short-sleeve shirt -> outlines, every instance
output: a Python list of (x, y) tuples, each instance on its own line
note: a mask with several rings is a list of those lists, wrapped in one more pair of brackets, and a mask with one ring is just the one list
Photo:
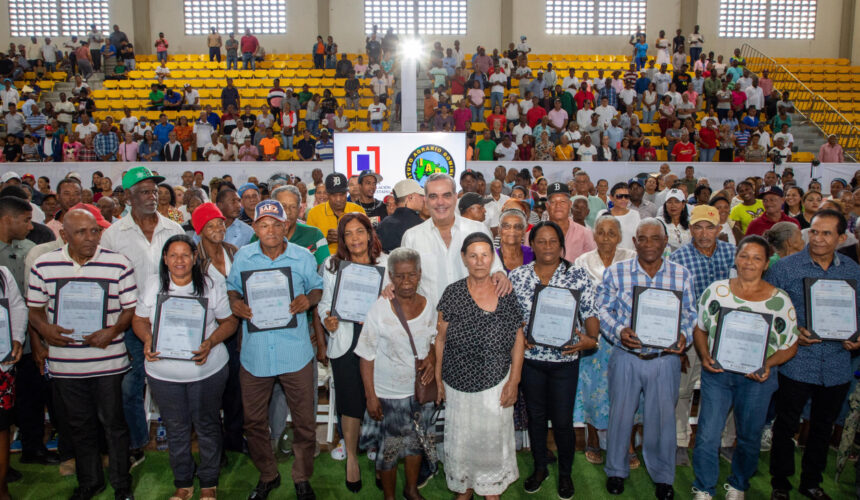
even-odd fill
[[(598, 314), (596, 303), (595, 287), (584, 268), (562, 262), (556, 269), (547, 284), (554, 287), (566, 288), (580, 291), (579, 312), (579, 322), (583, 323), (586, 318), (597, 318)], [(509, 276), (523, 316), (523, 322), (528, 325), (536, 288), (541, 282), (534, 270), (534, 261), (513, 270)], [(579, 358), (579, 353), (568, 355), (560, 354), (562, 350), (537, 345), (525, 351), (525, 359), (553, 362), (572, 362)], [(584, 327), (579, 324), (577, 328), (584, 331)]]
[(797, 322), (796, 312), (789, 296), (783, 290), (776, 288), (773, 294), (769, 299), (762, 301), (749, 301), (741, 299), (732, 293), (728, 279), (713, 282), (704, 292), (698, 302), (698, 312), (697, 325), (699, 329), (708, 332), (708, 340), (709, 350), (712, 348), (718, 325), (721, 307), (730, 308), (773, 315), (770, 332), (768, 339), (767, 358), (779, 351), (790, 348), (797, 340), (799, 333)]
[(511, 353), (523, 316), (514, 293), (499, 298), (496, 310), (491, 312), (480, 308), (472, 298), (464, 278), (453, 283), (446, 288), (437, 307), (448, 324), (442, 366), (442, 378), (445, 383), (457, 391), (473, 393), (489, 389), (500, 383), (508, 373), (511, 365)]
[[(339, 218), (332, 210), (329, 201), (325, 203), (314, 207), (307, 212), (307, 224), (320, 230), (323, 236), (327, 235), (328, 231), (332, 229), (337, 229)], [(365, 213), (361, 206), (351, 202), (346, 202), (343, 214), (356, 212)], [(337, 253), (338, 243), (328, 243), (329, 253), (333, 255)]]
[(741, 224), (740, 228), (741, 232), (745, 234), (748, 226), (752, 220), (763, 214), (764, 210), (762, 202), (760, 199), (756, 199), (754, 205), (746, 205), (741, 203), (732, 208), (729, 218)]
[(264, 154), (269, 155), (273, 155), (277, 150), (280, 145), (279, 139), (274, 138), (264, 138), (260, 141), (260, 145), (263, 149)]

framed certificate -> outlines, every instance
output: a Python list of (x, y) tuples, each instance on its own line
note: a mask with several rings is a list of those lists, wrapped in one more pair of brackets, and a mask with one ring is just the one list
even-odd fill
[(4, 362), (10, 359), (12, 352), (13, 342), (10, 317), (9, 302), (7, 298), (2, 298), (0, 301), (0, 362)]
[(289, 312), (290, 305), (294, 298), (294, 289), (290, 267), (283, 267), (271, 269), (246, 271), (241, 272), (244, 299), (246, 303), (252, 310), (252, 318), (247, 321), (247, 328), (249, 333), (278, 329), (293, 328), (297, 327), (297, 318)]
[(339, 264), (331, 306), (331, 315), (343, 321), (363, 322), (369, 309), (378, 298), (381, 291), (385, 271), (384, 267), (359, 264), (347, 261), (341, 260)]
[(155, 320), (152, 331), (153, 335), (152, 348), (153, 352), (160, 352), (159, 358), (191, 361), (205, 336), (208, 302), (208, 298), (201, 297), (174, 296), (166, 294), (159, 294), (156, 301)]
[(856, 280), (804, 278), (804, 295), (806, 310), (806, 328), (813, 338), (820, 339), (824, 341), (856, 341), (858, 337), (857, 312)]
[(635, 286), (634, 290), (631, 328), (644, 347), (650, 347), (660, 349), (669, 349), (676, 348), (680, 331), (682, 292), (673, 290)]
[(722, 307), (719, 314), (718, 324), (711, 351), (716, 367), (729, 372), (739, 373), (744, 375), (761, 371), (766, 361), (769, 336), (773, 319), (772, 314), (767, 314)]
[(67, 335), (77, 342), (83, 342), (85, 337), (106, 327), (107, 301), (109, 286), (108, 281), (95, 279), (61, 279), (56, 282), (56, 296), (55, 301), (54, 324), (74, 331)]
[(527, 332), (529, 343), (557, 349), (562, 349), (573, 345), (577, 342), (575, 330), (579, 311), (580, 291), (555, 286), (537, 285), (534, 295)]

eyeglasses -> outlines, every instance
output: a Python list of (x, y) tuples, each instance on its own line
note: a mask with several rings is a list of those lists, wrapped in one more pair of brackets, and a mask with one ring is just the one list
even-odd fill
[(629, 199), (631, 195), (627, 194), (617, 194), (613, 196), (618, 199)]
[(504, 230), (508, 230), (513, 229), (518, 230), (520, 231), (525, 229), (525, 226), (521, 224), (510, 224), (505, 223), (501, 224), (501, 229)]

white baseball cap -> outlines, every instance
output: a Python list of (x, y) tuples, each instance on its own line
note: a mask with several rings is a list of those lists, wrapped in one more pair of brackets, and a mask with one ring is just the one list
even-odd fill
[(16, 179), (21, 180), (21, 176), (17, 173), (13, 171), (9, 171), (0, 176), (0, 183), (5, 183), (11, 180)]
[(686, 202), (684, 194), (680, 189), (670, 189), (666, 196), (666, 200), (675, 199), (682, 202)]

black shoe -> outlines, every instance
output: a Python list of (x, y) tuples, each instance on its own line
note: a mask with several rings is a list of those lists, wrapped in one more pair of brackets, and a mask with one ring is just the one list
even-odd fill
[(655, 495), (657, 499), (662, 500), (670, 500), (674, 498), (674, 490), (672, 484), (661, 483), (657, 483), (655, 490)]
[(425, 467), (422, 462), (422, 466), (419, 470), (419, 474), (417, 480), (417, 488), (419, 489), (424, 488), (435, 475), (436, 472), (429, 469), (429, 467)]
[(560, 500), (569, 500), (573, 498), (574, 494), (574, 487), (572, 479), (569, 475), (559, 477), (557, 493)]
[(263, 500), (267, 499), (270, 492), (279, 487), (281, 483), (281, 478), (279, 474), (275, 479), (266, 482), (262, 481), (259, 481), (254, 490), (249, 496), (247, 500)]
[(309, 482), (307, 481), (303, 481), (295, 484), (295, 488), (296, 492), (297, 500), (315, 500), (316, 498), (315, 494)]
[(51, 452), (46, 449), (42, 449), (35, 453), (22, 453), (20, 460), (21, 463), (26, 464), (53, 465), (59, 465), (60, 461), (59, 456), (56, 452)]
[(548, 473), (547, 469), (539, 468), (534, 471), (532, 475), (527, 478), (524, 483), (524, 489), (527, 493), (532, 494), (538, 492), (540, 489), (543, 481), (548, 477)]
[(97, 487), (78, 487), (74, 490), (70, 500), (89, 500), (105, 490), (106, 486), (103, 484)]
[(624, 478), (618, 477), (608, 477), (606, 484), (606, 488), (607, 492), (613, 495), (621, 495), (624, 491)]
[(380, 477), (376, 475), (375, 480), (375, 484), (377, 488), (381, 491), (383, 490), (383, 485)]
[(799, 493), (804, 496), (811, 499), (818, 500), (831, 500), (831, 497), (825, 493), (822, 489), (818, 487), (812, 488), (803, 488), (799, 489)]
[(771, 495), (771, 500), (790, 500), (790, 495), (788, 490), (773, 489)]
[(6, 479), (7, 483), (11, 483), (19, 481), (24, 477), (21, 472), (9, 466), (7, 470)]
[(115, 500), (134, 500), (134, 496), (132, 492), (128, 489), (119, 490), (115, 491), (115, 495), (114, 496)]

